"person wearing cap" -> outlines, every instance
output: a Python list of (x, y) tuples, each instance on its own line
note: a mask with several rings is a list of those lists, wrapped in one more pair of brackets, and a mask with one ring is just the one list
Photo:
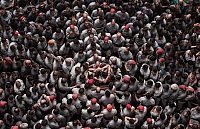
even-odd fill
[(135, 118), (137, 118), (139, 123), (137, 124), (140, 124), (144, 121), (143, 120), (147, 113), (147, 107), (145, 106), (139, 105), (135, 111)]
[(110, 120), (112, 120), (113, 117), (117, 114), (117, 110), (110, 104), (108, 104), (105, 109), (104, 108), (101, 112), (102, 115), (103, 113), (103, 121), (102, 121), (104, 126), (106, 126)]
[(143, 123), (141, 128), (144, 129), (154, 128), (156, 126), (154, 125), (155, 123), (154, 119), (150, 118), (146, 118), (148, 119)]
[(89, 100), (87, 101), (86, 106), (91, 108), (94, 112), (96, 112), (100, 110), (100, 106), (97, 102), (97, 99), (96, 98), (92, 98), (89, 102)]
[(121, 86), (119, 90), (123, 92), (124, 92), (128, 89), (130, 82), (130, 76), (128, 75), (124, 75), (122, 79), (122, 81)]
[(120, 114), (122, 118), (128, 117), (132, 118), (134, 116), (135, 112), (135, 107), (128, 103), (127, 105), (126, 103), (126, 107), (122, 108), (124, 107), (120, 106), (121, 111)]
[(195, 95), (194, 90), (195, 92), (194, 88), (190, 87), (188, 87), (186, 92), (187, 96), (186, 96), (185, 100), (187, 104), (187, 105), (189, 108), (192, 107), (193, 104), (195, 100)]
[(75, 39), (78, 35), (79, 37), (79, 32), (78, 27), (73, 24), (71, 24), (68, 28), (67, 26), (66, 33), (66, 39)]
[(137, 63), (136, 64), (135, 60), (127, 60), (129, 61), (125, 62), (125, 68), (129, 75), (134, 75), (136, 72), (138, 68)]
[(112, 120), (111, 119), (107, 125), (107, 128), (112, 129), (118, 129), (122, 128), (122, 123), (123, 125), (122, 119), (120, 119), (116, 116), (114, 116)]
[(132, 36), (132, 31), (128, 24), (127, 24), (123, 26), (122, 26), (120, 30), (121, 30), (122, 35), (126, 38), (130, 39)]
[(5, 114), (7, 109), (8, 109), (7, 102), (6, 101), (2, 101), (1, 99), (0, 104), (0, 112), (3, 114)]
[[(72, 102), (73, 106), (74, 104), (77, 110), (77, 113), (75, 114), (79, 114), (81, 111), (83, 105), (82, 104), (80, 100), (79, 99), (79, 94), (73, 94), (72, 97), (73, 101)], [(68, 93), (67, 97), (69, 95)]]
[(184, 104), (185, 104), (185, 99), (187, 95), (186, 89), (187, 91), (187, 86), (185, 85), (180, 85), (179, 87), (180, 89), (178, 93), (178, 95), (176, 99), (177, 101), (177, 110), (181, 110), (182, 109)]
[(57, 44), (55, 40), (53, 39), (52, 39), (48, 41), (48, 44), (46, 50), (51, 53), (53, 54), (54, 53), (58, 50)]

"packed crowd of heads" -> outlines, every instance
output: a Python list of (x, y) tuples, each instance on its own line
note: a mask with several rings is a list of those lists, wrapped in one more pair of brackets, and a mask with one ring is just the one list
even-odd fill
[(1, 0), (0, 7), (0, 104), (0, 129), (92, 129), (96, 128), (119, 129), (200, 129), (200, 22), (200, 7), (195, 1), (179, 0), (125, 0), (127, 1), (119, 0), (50, 0)]

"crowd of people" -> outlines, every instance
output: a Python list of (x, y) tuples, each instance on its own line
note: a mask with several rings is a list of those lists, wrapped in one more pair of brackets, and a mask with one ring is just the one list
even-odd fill
[(97, 0), (1, 0), (0, 5), (0, 94), (0, 129), (118, 129), (200, 129), (200, 22), (200, 5), (194, 1), (180, 0)]

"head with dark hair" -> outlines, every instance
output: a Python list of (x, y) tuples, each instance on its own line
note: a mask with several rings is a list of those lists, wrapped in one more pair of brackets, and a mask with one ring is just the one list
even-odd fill
[(42, 125), (41, 123), (36, 123), (35, 128), (36, 129), (41, 129)]
[(161, 113), (160, 115), (160, 119), (163, 120), (165, 120), (166, 117), (164, 113)]
[(92, 117), (91, 119), (92, 123), (94, 123), (98, 120), (97, 119), (96, 117)]
[(26, 96), (29, 97), (31, 97), (31, 93), (28, 89), (26, 92)]
[(79, 94), (83, 94), (85, 90), (84, 88), (80, 88), (79, 90)]
[(135, 123), (135, 119), (129, 119), (129, 121), (132, 125), (133, 124)]
[(157, 111), (161, 111), (163, 109), (159, 106), (157, 107), (156, 108)]
[(32, 92), (36, 93), (38, 90), (38, 88), (34, 86), (32, 89)]
[(169, 101), (169, 107), (175, 107), (175, 105), (173, 101)]
[(111, 81), (108, 86), (109, 90), (112, 90), (114, 85), (113, 81), (112, 83)]
[(175, 119), (178, 119), (180, 116), (180, 114), (176, 113), (174, 115)]
[(121, 76), (119, 75), (117, 75), (115, 76), (116, 80), (120, 80), (121, 78)]
[(71, 98), (67, 100), (67, 104), (70, 105), (72, 104), (72, 99)]
[(118, 121), (118, 117), (116, 116), (114, 116), (113, 119), (116, 123)]
[(57, 108), (53, 110), (53, 113), (56, 115), (60, 114), (59, 113), (59, 112), (58, 108)]
[(73, 126), (77, 127), (76, 126), (78, 125), (78, 121), (76, 120), (73, 121)]
[(88, 114), (91, 114), (93, 112), (91, 108), (87, 109)]
[(146, 96), (147, 99), (150, 99), (151, 98), (151, 94), (149, 93), (147, 93)]
[(110, 91), (106, 90), (105, 92), (105, 96), (108, 97), (110, 97), (110, 93), (111, 95)]

